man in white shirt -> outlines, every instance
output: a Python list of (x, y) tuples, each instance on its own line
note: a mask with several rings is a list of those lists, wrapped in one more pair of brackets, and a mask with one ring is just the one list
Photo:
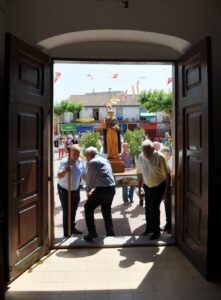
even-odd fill
[(70, 145), (70, 160), (66, 157), (61, 161), (59, 167), (57, 177), (58, 175), (58, 189), (59, 197), (61, 202), (63, 213), (63, 224), (64, 236), (68, 238), (68, 188), (69, 190), (68, 181), (69, 174), (70, 172), (71, 180), (70, 188), (71, 192), (71, 214), (72, 234), (81, 234), (82, 232), (75, 227), (75, 221), (76, 213), (80, 199), (80, 181), (81, 177), (86, 178), (86, 170), (84, 166), (83, 161), (79, 158), (80, 154), (80, 150), (79, 146), (75, 145)]
[(141, 192), (142, 185), (145, 192), (145, 205), (146, 225), (146, 229), (143, 235), (147, 235), (149, 233), (153, 233), (150, 237), (151, 241), (160, 237), (160, 204), (164, 194), (167, 189), (170, 185), (170, 169), (164, 156), (160, 153), (154, 150), (153, 144), (150, 140), (146, 140), (142, 143), (143, 153), (139, 154), (137, 166), (138, 180), (138, 186), (139, 196)]

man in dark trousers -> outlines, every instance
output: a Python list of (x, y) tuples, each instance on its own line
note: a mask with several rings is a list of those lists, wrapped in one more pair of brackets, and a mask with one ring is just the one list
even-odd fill
[(142, 185), (145, 193), (145, 205), (146, 225), (146, 229), (143, 235), (147, 235), (151, 232), (150, 240), (154, 240), (160, 237), (160, 204), (163, 197), (165, 193), (170, 187), (170, 169), (164, 156), (160, 153), (154, 150), (153, 143), (149, 140), (145, 140), (142, 144), (143, 153), (140, 154), (138, 158), (137, 169), (138, 177), (138, 181), (139, 197), (141, 194)]
[(84, 238), (87, 241), (91, 241), (98, 236), (96, 230), (94, 218), (94, 210), (99, 206), (101, 206), (101, 210), (105, 225), (106, 233), (107, 236), (115, 236), (113, 229), (113, 224), (112, 220), (111, 207), (112, 203), (115, 193), (115, 183), (110, 163), (106, 159), (99, 156), (96, 147), (90, 147), (85, 150), (85, 155), (88, 161), (87, 175), (86, 184), (86, 190), (88, 199), (84, 207), (85, 209), (85, 215), (86, 223), (88, 231), (88, 235), (85, 235)]
[[(84, 166), (83, 162), (80, 158), (80, 150), (79, 146), (75, 145), (71, 145), (69, 149), (70, 153), (69, 152), (70, 157), (65, 157), (60, 163), (57, 176), (58, 176), (58, 192), (62, 207), (63, 213), (63, 223), (64, 237), (69, 237), (68, 230), (68, 193), (69, 187), (71, 191), (71, 227), (72, 225), (71, 232), (73, 234), (82, 234), (82, 232), (76, 228), (75, 219), (78, 206), (80, 199), (80, 181), (81, 177), (86, 178), (86, 170)], [(71, 176), (70, 188), (68, 182), (68, 176)]]

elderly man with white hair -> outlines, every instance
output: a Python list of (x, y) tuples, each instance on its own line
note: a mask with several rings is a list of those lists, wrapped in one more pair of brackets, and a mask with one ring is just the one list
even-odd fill
[(88, 231), (88, 235), (85, 235), (84, 238), (87, 241), (91, 241), (98, 236), (95, 225), (94, 216), (94, 210), (99, 206), (101, 206), (101, 210), (103, 217), (107, 236), (115, 236), (113, 229), (113, 224), (112, 220), (111, 207), (112, 203), (115, 193), (115, 183), (110, 163), (104, 158), (98, 155), (98, 150), (94, 147), (90, 147), (85, 150), (85, 155), (88, 161), (87, 171), (86, 188), (88, 199), (85, 205), (85, 215), (86, 223)]
[(146, 229), (143, 235), (147, 235), (152, 232), (152, 234), (149, 239), (154, 240), (160, 237), (160, 204), (162, 199), (165, 192), (170, 186), (170, 169), (164, 156), (160, 153), (154, 150), (153, 143), (149, 140), (145, 140), (142, 144), (143, 153), (140, 154), (138, 158), (137, 168), (138, 178), (138, 185), (139, 195), (141, 192), (141, 187), (143, 187), (145, 194), (145, 205), (146, 225)]
[[(86, 170), (83, 163), (82, 159), (80, 159), (80, 147), (76, 145), (72, 145), (68, 148), (70, 149), (69, 157), (64, 157), (60, 163), (57, 176), (58, 176), (58, 192), (62, 207), (63, 213), (63, 226), (64, 236), (66, 237), (70, 236), (68, 230), (68, 194), (69, 188), (71, 191), (71, 226), (72, 234), (82, 234), (82, 231), (78, 230), (76, 227), (75, 219), (78, 206), (80, 199), (80, 183), (81, 177), (86, 178)], [(70, 177), (70, 187), (69, 184), (69, 175)]]

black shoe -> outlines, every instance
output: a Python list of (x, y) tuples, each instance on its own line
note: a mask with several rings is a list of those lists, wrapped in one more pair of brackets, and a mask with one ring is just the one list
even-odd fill
[(96, 234), (89, 233), (89, 234), (84, 236), (84, 240), (87, 241), (92, 242), (94, 238), (97, 238), (99, 236)]
[(115, 236), (115, 234), (112, 230), (110, 233), (109, 231), (106, 235), (106, 237), (111, 237)]
[(150, 237), (149, 239), (152, 240), (158, 239), (160, 236), (161, 235), (159, 231), (158, 233), (153, 233)]
[(65, 234), (64, 233), (64, 237), (67, 238), (71, 237), (71, 235)]
[(171, 227), (170, 226), (166, 224), (163, 230), (165, 232), (171, 232)]
[(142, 236), (146, 236), (150, 233), (152, 233), (152, 231), (150, 230), (146, 230), (140, 235)]
[(81, 234), (84, 233), (76, 228), (74, 228), (72, 232), (74, 234)]
[(130, 199), (130, 203), (133, 203), (135, 201), (131, 200)]

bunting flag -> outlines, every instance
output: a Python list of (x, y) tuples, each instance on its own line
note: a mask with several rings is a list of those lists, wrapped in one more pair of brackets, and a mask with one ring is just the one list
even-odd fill
[(167, 85), (171, 83), (172, 83), (173, 79), (172, 77), (168, 77), (167, 81)]
[(132, 85), (132, 92), (134, 98), (136, 96), (135, 91), (134, 85)]
[(86, 74), (86, 78), (87, 77), (92, 80), (94, 79), (92, 75), (93, 74)]
[(59, 72), (55, 72), (54, 75), (54, 83), (57, 82), (61, 75), (61, 73)]
[(138, 79), (136, 87), (137, 88), (137, 92), (139, 95), (139, 83), (140, 83)]
[(112, 77), (114, 79), (115, 79), (119, 76), (117, 75), (119, 74), (116, 73), (112, 74), (111, 78)]
[(123, 95), (122, 98), (123, 101), (127, 100), (128, 96), (127, 94), (128, 92), (128, 88)]

